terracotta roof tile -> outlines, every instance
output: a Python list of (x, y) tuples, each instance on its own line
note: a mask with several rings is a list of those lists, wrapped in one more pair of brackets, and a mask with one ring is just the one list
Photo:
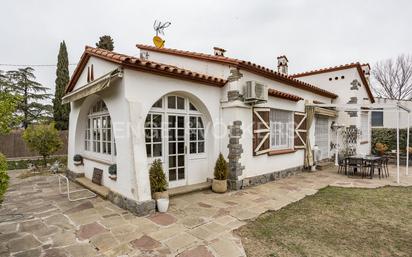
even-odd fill
[(86, 46), (83, 54), (78, 65), (75, 70), (69, 83), (66, 88), (66, 93), (70, 92), (74, 87), (78, 79), (90, 56), (94, 56), (111, 62), (117, 63), (124, 67), (141, 71), (150, 72), (165, 76), (176, 77), (187, 80), (194, 81), (218, 87), (222, 87), (226, 84), (227, 80), (195, 72), (170, 65), (140, 59), (135, 57), (117, 53), (102, 49)]
[(303, 98), (295, 95), (283, 92), (270, 88), (268, 91), (269, 96), (277, 97), (293, 101), (298, 102), (296, 101), (303, 100)]
[(331, 98), (337, 98), (338, 96), (333, 93), (310, 84), (293, 78), (287, 75), (282, 74), (278, 72), (260, 65), (247, 61), (231, 58), (223, 56), (218, 56), (207, 54), (181, 50), (168, 48), (157, 48), (153, 46), (138, 44), (136, 45), (139, 49), (159, 52), (192, 58), (206, 60), (208, 61), (222, 63), (235, 66), (273, 80), (278, 81), (297, 88), (315, 93), (319, 95), (325, 96)]
[(368, 63), (362, 64), (358, 62), (353, 62), (355, 63), (351, 63), (337, 66), (324, 68), (295, 74), (291, 75), (292, 76), (290, 77), (297, 78), (314, 75), (324, 73), (337, 71), (346, 69), (355, 68), (356, 68), (368, 94), (370, 100), (373, 104), (375, 102), (374, 97), (373, 95), (369, 84), (362, 69), (362, 66), (368, 66), (370, 69), (370, 65)]

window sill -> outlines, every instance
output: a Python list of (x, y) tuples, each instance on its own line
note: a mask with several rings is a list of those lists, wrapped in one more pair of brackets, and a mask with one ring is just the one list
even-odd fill
[(268, 154), (269, 156), (276, 155), (284, 154), (293, 153), (297, 151), (294, 149), (283, 149), (281, 150), (272, 150), (268, 152)]
[(370, 142), (368, 141), (361, 141), (360, 144), (368, 144)]
[(87, 160), (93, 161), (103, 164), (109, 165), (116, 164), (116, 163), (110, 160), (103, 159), (96, 157), (88, 155), (83, 155), (83, 158)]

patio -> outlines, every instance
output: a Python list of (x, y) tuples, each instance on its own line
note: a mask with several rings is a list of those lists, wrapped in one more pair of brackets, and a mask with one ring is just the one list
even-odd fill
[[(39, 176), (22, 179), (17, 178), (19, 171), (10, 172), (11, 177), (10, 186), (0, 210), (0, 221), (10, 218), (15, 220), (7, 222), (0, 222), (0, 256), (58, 256), (86, 257), (91, 256), (211, 256), (245, 256), (241, 242), (231, 231), (245, 224), (248, 219), (253, 219), (268, 210), (277, 210), (308, 195), (316, 193), (318, 189), (329, 186), (373, 188), (388, 185), (396, 185), (396, 166), (390, 166), (390, 177), (385, 179), (374, 178), (374, 179), (349, 178), (338, 174), (335, 168), (311, 173), (305, 173), (244, 190), (226, 193), (221, 195), (206, 191), (176, 197), (171, 199), (171, 207), (168, 214), (156, 214), (146, 217), (137, 217), (107, 201), (97, 198), (75, 202), (69, 202), (66, 197), (58, 194), (57, 178), (53, 176)], [(412, 175), (406, 176), (401, 168), (401, 186), (412, 186)], [(23, 215), (6, 216), (11, 213)]]

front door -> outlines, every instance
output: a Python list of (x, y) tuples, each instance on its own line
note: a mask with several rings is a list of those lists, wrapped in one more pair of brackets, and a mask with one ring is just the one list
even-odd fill
[(321, 153), (320, 160), (328, 158), (329, 150), (329, 134), (328, 117), (316, 116), (315, 127), (315, 143), (319, 148)]
[(168, 114), (167, 130), (168, 136), (167, 152), (168, 160), (168, 170), (167, 175), (169, 183), (170, 188), (186, 185), (186, 161), (185, 126), (185, 115), (172, 114)]

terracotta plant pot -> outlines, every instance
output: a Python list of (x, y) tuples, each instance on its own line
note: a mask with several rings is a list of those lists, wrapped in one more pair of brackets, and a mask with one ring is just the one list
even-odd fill
[(153, 194), (153, 198), (154, 200), (163, 199), (168, 199), (169, 197), (168, 191), (164, 191), (162, 192), (154, 192)]
[(212, 186), (212, 191), (216, 193), (225, 193), (227, 190), (227, 180), (221, 180), (213, 179)]

